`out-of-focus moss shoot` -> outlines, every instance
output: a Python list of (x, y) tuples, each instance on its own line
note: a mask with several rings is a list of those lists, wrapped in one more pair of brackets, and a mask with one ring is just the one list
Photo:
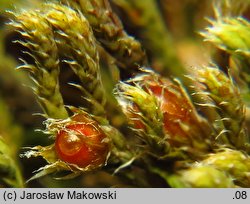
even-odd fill
[(220, 170), (225, 172), (232, 177), (233, 180), (236, 185), (244, 187), (248, 187), (250, 184), (250, 177), (249, 173), (250, 169), (250, 159), (248, 155), (237, 150), (227, 149), (222, 149), (222, 150), (216, 153), (210, 155), (204, 160), (201, 163), (205, 165), (209, 165), (214, 167)]
[(117, 60), (116, 64), (127, 71), (130, 75), (139, 70), (140, 67), (146, 64), (146, 56), (144, 51), (139, 41), (137, 41), (134, 37), (130, 36), (124, 31), (123, 26), (120, 20), (114, 12), (112, 11), (108, 0), (74, 0), (72, 1), (62, 0), (63, 3), (68, 4), (77, 10), (80, 10), (87, 19), (93, 29), (95, 35), (97, 39), (106, 50)]
[(231, 188), (236, 187), (232, 181), (232, 178), (223, 172), (214, 167), (208, 166), (194, 166), (194, 167), (178, 172), (174, 175), (169, 176), (168, 181), (171, 187), (180, 188), (212, 188), (215, 186), (218, 188)]

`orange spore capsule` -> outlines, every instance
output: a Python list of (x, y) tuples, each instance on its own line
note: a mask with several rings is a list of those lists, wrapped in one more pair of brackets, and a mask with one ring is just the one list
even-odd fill
[(97, 167), (103, 165), (106, 161), (109, 150), (109, 145), (106, 139), (107, 137), (95, 121), (89, 121), (81, 122), (85, 120), (78, 116), (72, 119), (76, 119), (79, 121), (71, 121), (71, 124), (67, 125), (61, 130), (57, 133), (55, 144), (55, 148), (58, 158), (65, 162), (70, 164), (74, 164), (81, 168), (90, 167)]

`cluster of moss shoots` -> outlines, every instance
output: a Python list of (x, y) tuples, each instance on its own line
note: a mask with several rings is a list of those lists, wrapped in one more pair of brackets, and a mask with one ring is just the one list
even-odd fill
[[(47, 147), (38, 146), (32, 147), (23, 156), (30, 157), (42, 156), (48, 164), (40, 169), (31, 179), (35, 179), (48, 174), (57, 174), (63, 171), (69, 173), (62, 178), (72, 178), (88, 171), (95, 171), (102, 168), (107, 172), (114, 173), (126, 179), (135, 186), (153, 187), (150, 177), (155, 176), (163, 181), (167, 187), (250, 187), (250, 146), (247, 125), (247, 118), (249, 87), (248, 75), (250, 62), (249, 57), (250, 44), (249, 40), (250, 24), (247, 20), (240, 17), (219, 15), (216, 20), (211, 20), (212, 25), (207, 31), (202, 33), (205, 38), (229, 54), (232, 63), (226, 72), (214, 65), (197, 68), (195, 72), (184, 77), (184, 71), (176, 76), (164, 76), (153, 70), (147, 62), (146, 54), (140, 42), (126, 33), (123, 28), (122, 23), (109, 4), (108, 0), (94, 0), (90, 1), (78, 0), (63, 1), (50, 3), (44, 3), (37, 9), (13, 12), (13, 21), (10, 23), (22, 37), (17, 41), (27, 48), (34, 63), (25, 62), (18, 68), (27, 70), (34, 82), (33, 90), (44, 112), (46, 129), (43, 131), (53, 139), (53, 143)], [(81, 106), (75, 107), (70, 104), (64, 104), (63, 97), (60, 89), (59, 74), (63, 66), (73, 71), (78, 78), (78, 83), (70, 84), (79, 90), (83, 101)], [(102, 59), (111, 69), (125, 73), (121, 80), (115, 82), (112, 93), (116, 100), (110, 99), (110, 94), (103, 84), (101, 72), (105, 72), (99, 64)], [(122, 123), (126, 130), (113, 125), (107, 111), (113, 108), (118, 111), (121, 118), (125, 115), (127, 120)], [(123, 1), (118, 1), (121, 6)]]

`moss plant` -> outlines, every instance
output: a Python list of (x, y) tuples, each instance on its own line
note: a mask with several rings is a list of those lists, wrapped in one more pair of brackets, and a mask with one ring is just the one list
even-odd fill
[[(12, 16), (9, 24), (18, 37), (14, 42), (20, 45), (25, 55), (21, 56), (21, 64), (17, 69), (26, 70), (33, 82), (31, 86), (45, 117), (43, 133), (50, 138), (47, 146), (39, 144), (29, 148), (21, 155), (26, 158), (41, 157), (48, 163), (38, 169), (29, 180), (40, 179), (47, 175), (58, 178), (67, 179), (102, 171), (115, 175), (128, 185), (138, 187), (214, 187), (218, 188), (233, 187), (250, 187), (250, 146), (248, 124), (249, 102), (250, 23), (248, 19), (240, 15), (248, 8), (248, 2), (239, 1), (234, 8), (232, 0), (214, 2), (215, 19), (209, 19), (210, 26), (205, 31), (201, 31), (204, 40), (227, 53), (229, 60), (227, 66), (222, 68), (211, 62), (211, 66), (195, 67), (195, 71), (189, 72), (187, 67), (180, 61), (171, 36), (171, 32), (166, 27), (157, 4), (151, 0), (144, 1), (116, 0), (57, 0), (42, 2), (38, 8), (17, 9), (8, 13)], [(8, 148), (0, 140), (0, 173), (6, 169), (10, 169), (12, 173), (3, 179), (9, 186), (22, 186), (22, 178), (15, 163), (8, 157), (7, 167), (2, 165), (3, 157), (9, 155)], [(128, 34), (122, 22), (127, 19), (138, 31), (138, 39)], [(66, 93), (72, 97), (78, 95), (77, 101), (68, 100)], [(105, 75), (107, 65), (113, 74)], [(108, 77), (120, 74), (116, 79), (108, 79)], [(65, 91), (69, 85), (73, 93)], [(112, 114), (107, 111), (113, 108)], [(106, 93), (112, 89), (112, 93)]]

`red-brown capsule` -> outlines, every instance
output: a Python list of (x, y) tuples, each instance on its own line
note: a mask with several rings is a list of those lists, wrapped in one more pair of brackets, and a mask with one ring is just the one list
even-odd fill
[(160, 103), (160, 108), (163, 112), (163, 116), (164, 128), (167, 133), (172, 136), (178, 135), (179, 136), (186, 136), (186, 131), (182, 128), (180, 127), (180, 123), (190, 124), (193, 119), (192, 112), (193, 111), (191, 106), (188, 100), (183, 94), (180, 89), (180, 87), (174, 84), (169, 80), (164, 80), (164, 82), (160, 80), (159, 79), (159, 83), (153, 82), (148, 82), (149, 84), (148, 88), (150, 92), (156, 96), (159, 99)]
[(74, 164), (82, 168), (95, 168), (104, 165), (106, 161), (109, 152), (109, 148), (108, 139), (104, 132), (101, 129), (97, 122), (83, 114), (78, 114), (73, 116), (69, 124), (65, 124), (64, 128), (59, 131), (56, 137), (55, 147), (57, 155), (61, 160), (70, 164)]
[[(193, 142), (189, 139), (199, 137), (202, 130), (200, 128), (201, 123), (201, 119), (198, 115), (189, 98), (180, 84), (174, 82), (166, 78), (161, 77), (157, 75), (153, 75), (149, 74), (149, 75), (140, 76), (132, 81), (134, 83), (149, 94), (154, 96), (158, 102), (158, 107), (161, 111), (163, 115), (162, 119), (164, 131), (168, 136), (168, 142), (173, 145), (178, 146), (185, 144), (191, 143)], [(135, 128), (141, 129), (145, 129), (145, 127), (141, 121), (138, 113), (140, 113), (140, 108), (137, 104), (133, 103), (132, 108), (130, 115), (127, 114), (133, 124)], [(133, 118), (130, 118), (132, 114)]]

